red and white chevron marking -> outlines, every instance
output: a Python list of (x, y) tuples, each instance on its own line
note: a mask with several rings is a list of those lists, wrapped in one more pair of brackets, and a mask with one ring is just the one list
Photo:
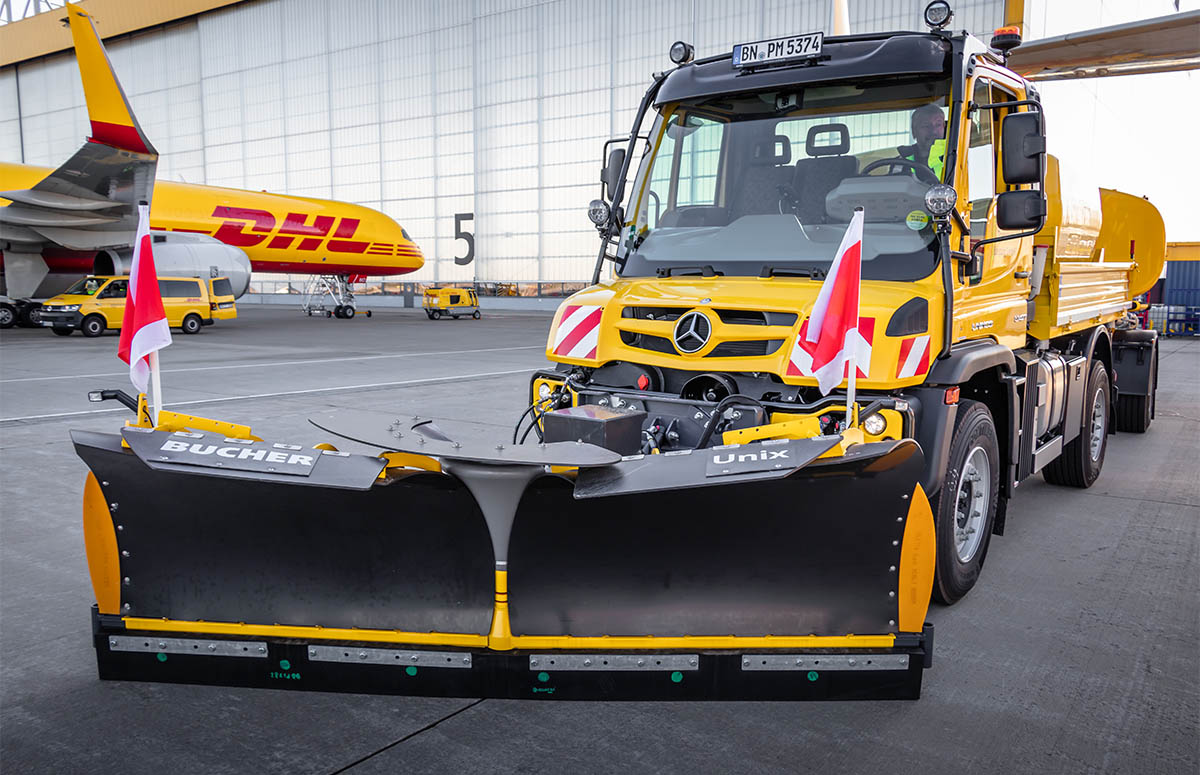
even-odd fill
[(590, 359), (596, 356), (603, 307), (591, 305), (569, 305), (564, 310), (559, 324), (556, 330), (552, 352), (556, 355), (567, 358)]
[[(807, 329), (809, 321), (806, 319), (802, 325), (794, 343), (789, 359), (787, 376), (813, 376), (812, 359), (817, 343), (807, 341)], [(858, 378), (869, 378), (875, 323), (875, 318), (863, 318), (859, 317), (857, 330), (858, 336), (855, 358)]]
[(897, 378), (908, 378), (927, 374), (930, 367), (929, 334), (915, 337), (906, 338), (902, 341), (899, 353), (896, 374)]

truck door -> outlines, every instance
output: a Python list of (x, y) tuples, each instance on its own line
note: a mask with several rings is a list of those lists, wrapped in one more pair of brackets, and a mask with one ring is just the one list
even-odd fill
[[(956, 339), (990, 337), (1014, 348), (1023, 345), (1026, 328), (1025, 318), (1029, 279), (1021, 275), (1031, 267), (1031, 240), (1027, 238), (988, 244), (981, 249), (982, 259), (971, 272), (967, 263), (959, 264), (955, 305)], [(997, 228), (995, 218), (995, 196), (1005, 190), (999, 167), (1000, 130), (1002, 117), (1007, 110), (972, 110), (964, 123), (966, 138), (966, 187), (970, 205), (969, 218), (970, 232), (968, 250), (981, 240), (1003, 234)], [(1015, 93), (997, 84), (983, 68), (974, 80), (971, 90), (971, 104), (978, 105), (1018, 100)]]

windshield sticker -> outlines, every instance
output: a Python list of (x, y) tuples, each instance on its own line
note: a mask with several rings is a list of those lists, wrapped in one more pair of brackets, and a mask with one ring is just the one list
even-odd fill
[(908, 228), (915, 231), (918, 231), (925, 227), (930, 221), (930, 216), (922, 210), (912, 210), (906, 217), (905, 221)]

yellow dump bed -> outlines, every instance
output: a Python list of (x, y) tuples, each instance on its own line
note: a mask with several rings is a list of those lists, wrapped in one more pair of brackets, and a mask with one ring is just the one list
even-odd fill
[(1055, 157), (1047, 156), (1046, 191), (1048, 203), (1046, 225), (1035, 238), (1035, 282), (1040, 278), (1034, 315), (1029, 324), (1030, 334), (1039, 339), (1050, 339), (1084, 328), (1117, 319), (1128, 309), (1133, 298), (1149, 290), (1161, 273), (1166, 250), (1165, 229), (1160, 212), (1148, 200), (1113, 190), (1090, 187), (1063, 170)]

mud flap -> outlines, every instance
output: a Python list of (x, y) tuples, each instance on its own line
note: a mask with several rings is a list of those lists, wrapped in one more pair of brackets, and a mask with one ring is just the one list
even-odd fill
[[(520, 504), (509, 547), (509, 590), (513, 635), (629, 636), (732, 635), (737, 636), (890, 633), (898, 632), (898, 577), (906, 519), (923, 466), (921, 449), (912, 441), (857, 445), (847, 456), (813, 463), (780, 480), (725, 482), (720, 485), (576, 499), (571, 481), (546, 475), (531, 484)], [(696, 454), (694, 480), (705, 482), (705, 455)]]

